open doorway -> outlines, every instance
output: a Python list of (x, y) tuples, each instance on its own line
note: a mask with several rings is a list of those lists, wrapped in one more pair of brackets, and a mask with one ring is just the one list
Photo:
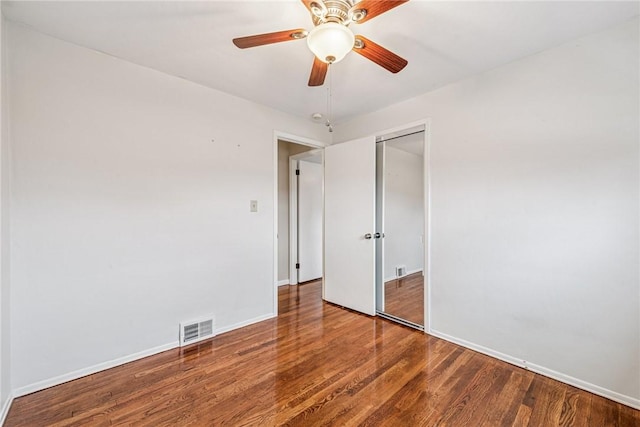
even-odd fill
[[(295, 285), (301, 282), (322, 277), (322, 183), (323, 179), (322, 160), (322, 143), (303, 139), (277, 137), (277, 183), (276, 196), (277, 200), (276, 231), (276, 258), (275, 262), (276, 286)], [(296, 170), (301, 170), (301, 175), (296, 176)], [(302, 268), (296, 269), (297, 264)], [(277, 298), (275, 302), (277, 308)]]
[(321, 150), (312, 150), (289, 157), (290, 174), (289, 221), (289, 284), (297, 284), (322, 279), (323, 261), (323, 159)]

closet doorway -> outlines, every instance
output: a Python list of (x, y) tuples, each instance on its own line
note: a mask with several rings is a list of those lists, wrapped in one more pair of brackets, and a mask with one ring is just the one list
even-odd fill
[(422, 126), (376, 137), (376, 237), (380, 236), (376, 241), (376, 311), (378, 315), (424, 331), (425, 321), (425, 236), (426, 220), (425, 185), (426, 181), (425, 154), (425, 128)]
[(324, 300), (370, 315), (378, 315), (420, 330), (429, 330), (428, 308), (429, 280), (429, 210), (428, 121), (425, 120), (367, 137), (343, 142), (326, 147), (324, 151), (325, 180), (324, 281)]

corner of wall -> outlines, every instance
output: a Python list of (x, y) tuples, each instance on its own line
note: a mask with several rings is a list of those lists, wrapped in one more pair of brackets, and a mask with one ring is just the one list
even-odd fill
[(9, 191), (10, 169), (8, 139), (8, 120), (6, 80), (7, 76), (7, 29), (5, 17), (0, 12), (0, 243), (0, 353), (0, 425), (3, 424), (13, 399), (11, 390), (10, 369), (10, 315), (9, 297), (10, 299), (9, 272)]
[(14, 397), (12, 393), (9, 393), (9, 394), (0, 407), (0, 426), (4, 425), (6, 419), (10, 409), (13, 402)]

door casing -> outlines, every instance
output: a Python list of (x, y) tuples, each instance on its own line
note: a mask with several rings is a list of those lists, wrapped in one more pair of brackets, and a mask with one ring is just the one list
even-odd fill
[(277, 316), (278, 312), (278, 294), (277, 290), (278, 286), (278, 141), (285, 141), (320, 149), (326, 147), (328, 143), (321, 141), (299, 136), (282, 131), (274, 130), (273, 135), (273, 151), (272, 151), (273, 165), (273, 246), (272, 289), (273, 293), (272, 311), (271, 316)]

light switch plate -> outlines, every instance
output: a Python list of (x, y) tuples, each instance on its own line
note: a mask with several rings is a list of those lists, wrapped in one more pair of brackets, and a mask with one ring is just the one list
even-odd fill
[(258, 204), (257, 200), (251, 200), (250, 203), (250, 212), (257, 212), (258, 210)]

